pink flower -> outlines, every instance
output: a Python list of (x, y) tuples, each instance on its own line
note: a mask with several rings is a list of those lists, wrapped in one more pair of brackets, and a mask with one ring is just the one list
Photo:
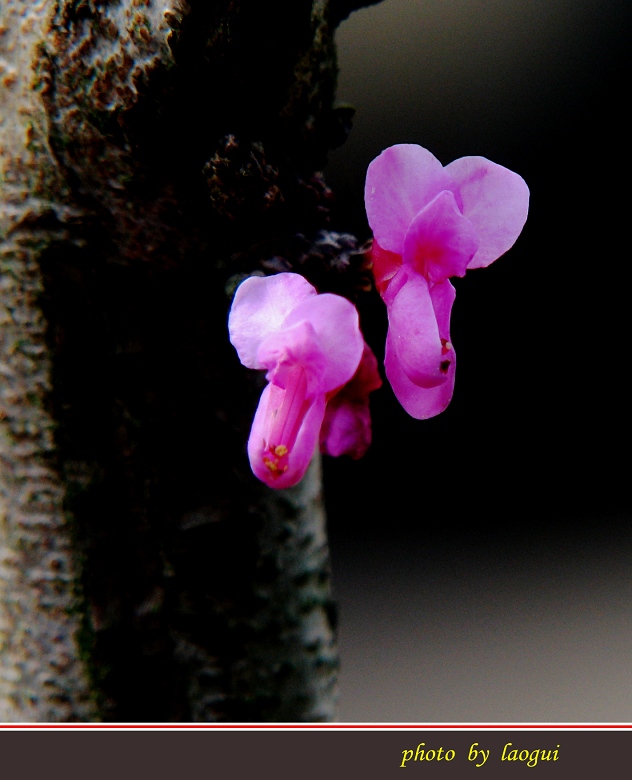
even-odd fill
[(320, 434), (320, 450), (325, 454), (336, 457), (346, 453), (356, 460), (363, 456), (371, 443), (371, 423), (369, 405), (369, 394), (381, 386), (382, 381), (378, 371), (376, 358), (369, 346), (365, 344), (361, 361), (353, 378), (328, 401), (324, 419)]
[(248, 443), (248, 454), (253, 473), (270, 487), (285, 488), (294, 485), (302, 478), (314, 453), (325, 412), (327, 398), (347, 383), (354, 375), (362, 357), (364, 344), (355, 307), (347, 299), (331, 294), (320, 294), (299, 274), (281, 273), (271, 277), (250, 277), (241, 284), (236, 293), (229, 316), (230, 339), (243, 365), (256, 369), (266, 369), (268, 384), (263, 392), (254, 418)]
[(404, 409), (415, 418), (424, 419), (437, 415), (448, 406), (453, 393), (456, 361), (449, 330), (450, 315), (455, 293), (448, 277), (465, 275), (466, 270), (487, 266), (510, 248), (520, 234), (527, 217), (529, 193), (526, 183), (517, 174), (482, 157), (461, 157), (445, 167), (427, 150), (417, 145), (403, 144), (390, 147), (371, 162), (367, 172), (365, 202), (369, 223), (374, 234), (372, 256), (377, 287), (387, 307), (389, 322), (385, 359), (385, 370), (394, 392)]

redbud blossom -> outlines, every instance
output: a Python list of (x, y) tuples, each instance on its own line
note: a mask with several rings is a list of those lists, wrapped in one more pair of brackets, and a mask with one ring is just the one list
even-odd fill
[(502, 255), (514, 244), (527, 218), (529, 193), (526, 183), (519, 175), (482, 157), (461, 157), (445, 167), (427, 150), (417, 145), (403, 144), (387, 148), (368, 167), (365, 190), (365, 206), (374, 241), (371, 253), (377, 287), (387, 307), (389, 322), (385, 358), (385, 370), (394, 392), (404, 409), (415, 418), (424, 419), (437, 415), (448, 406), (453, 394), (456, 360), (449, 329), (451, 308), (456, 294), (448, 277), (464, 276), (467, 269), (485, 267)]
[(270, 487), (285, 488), (294, 485), (303, 477), (316, 448), (328, 398), (332, 396), (354, 376), (363, 354), (364, 344), (355, 307), (347, 299), (331, 294), (319, 294), (301, 275), (281, 272), (273, 277), (249, 277), (238, 287), (229, 316), (230, 339), (244, 365), (250, 368), (267, 370), (268, 384), (263, 392), (254, 418), (248, 443), (248, 455), (253, 473)]

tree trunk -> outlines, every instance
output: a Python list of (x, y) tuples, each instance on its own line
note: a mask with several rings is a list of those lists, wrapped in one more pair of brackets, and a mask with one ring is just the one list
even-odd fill
[[(296, 488), (273, 492), (251, 476), (244, 448), (262, 380), (242, 367), (227, 339), (226, 316), (235, 284), (248, 273), (296, 269), (330, 290), (331, 269), (353, 270), (353, 239), (325, 235), (331, 194), (320, 175), (328, 148), (343, 141), (350, 113), (333, 108), (336, 68), (332, 34), (336, 23), (362, 2), (226, 0), (5, 0), (0, 15), (0, 479), (0, 718), (13, 721), (136, 720), (310, 721), (330, 719), (334, 714), (337, 664), (318, 458)], [(328, 246), (349, 248), (342, 262)]]

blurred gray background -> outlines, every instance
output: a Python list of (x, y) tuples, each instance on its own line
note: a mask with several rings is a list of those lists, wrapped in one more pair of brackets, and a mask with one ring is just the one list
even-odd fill
[[(632, 557), (627, 360), (629, 328), (629, 128), (623, 115), (629, 102), (630, 3), (623, 0), (388, 0), (353, 14), (339, 28), (339, 101), (352, 103), (357, 111), (349, 141), (331, 155), (326, 177), (337, 195), (336, 227), (369, 237), (362, 201), (365, 167), (384, 147), (401, 142), (420, 143), (445, 163), (463, 155), (483, 155), (520, 173), (531, 188), (531, 215), (517, 245), (494, 265), (458, 279), (451, 335), (459, 357), (455, 396), (448, 410), (431, 421), (414, 421), (401, 410), (387, 385), (373, 396), (374, 444), (363, 461), (326, 459), (325, 471), (335, 590), (339, 606), (342, 663), (340, 720), (401, 722), (632, 721)], [(378, 355), (383, 348), (386, 317), (380, 300), (362, 304), (364, 333)]]

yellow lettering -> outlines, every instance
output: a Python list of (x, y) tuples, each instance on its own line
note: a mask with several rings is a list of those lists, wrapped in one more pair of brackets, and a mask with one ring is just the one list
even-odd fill
[(535, 767), (537, 764), (540, 751), (538, 750), (533, 750), (529, 755), (529, 757), (527, 761), (527, 766), (531, 767)]
[(405, 768), (406, 763), (409, 759), (410, 760), (413, 755), (413, 751), (411, 750), (406, 750), (402, 751), (402, 762), (399, 766)]

